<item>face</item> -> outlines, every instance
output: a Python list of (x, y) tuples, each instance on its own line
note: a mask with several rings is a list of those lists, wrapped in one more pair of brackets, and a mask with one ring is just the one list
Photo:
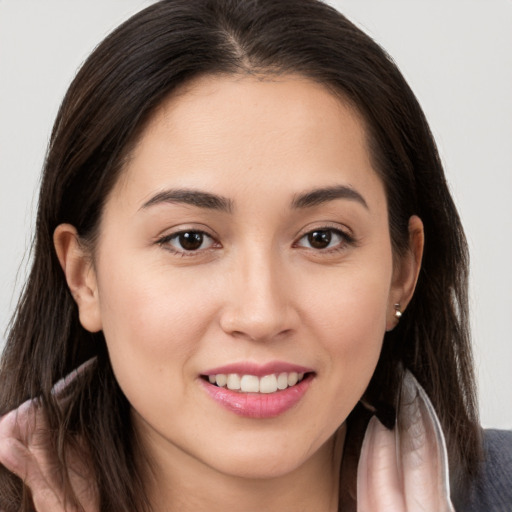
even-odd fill
[(103, 329), (116, 378), (132, 406), (135, 423), (149, 449), (158, 456), (197, 465), (223, 474), (258, 477), (283, 475), (329, 454), (329, 441), (365, 391), (377, 362), (385, 330), (393, 325), (393, 304), (404, 299), (407, 277), (393, 261), (384, 188), (371, 163), (362, 122), (356, 112), (318, 84), (297, 76), (261, 81), (252, 78), (214, 77), (200, 79), (166, 101), (151, 120), (105, 205), (92, 267), (84, 275), (85, 290), (77, 290), (82, 325), (91, 330)]

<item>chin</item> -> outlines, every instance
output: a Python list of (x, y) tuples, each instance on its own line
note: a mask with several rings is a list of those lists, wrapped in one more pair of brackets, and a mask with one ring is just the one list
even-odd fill
[(298, 459), (296, 456), (290, 457), (275, 455), (237, 458), (233, 460), (224, 460), (220, 465), (216, 464), (216, 470), (224, 474), (249, 480), (263, 480), (280, 478), (292, 473), (298, 469), (305, 461)]
[(317, 445), (308, 440), (293, 439), (293, 435), (288, 435), (286, 439), (268, 439), (266, 443), (263, 439), (257, 440), (253, 439), (245, 443), (233, 444), (231, 450), (224, 450), (221, 457), (218, 453), (210, 459), (210, 466), (221, 473), (235, 477), (258, 480), (281, 478), (307, 467), (311, 464), (315, 466), (323, 463), (331, 458), (334, 446), (333, 437)]

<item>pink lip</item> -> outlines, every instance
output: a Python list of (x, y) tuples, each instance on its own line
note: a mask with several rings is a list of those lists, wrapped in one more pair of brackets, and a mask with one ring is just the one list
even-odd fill
[(211, 375), (226, 374), (253, 375), (259, 377), (272, 374), (296, 372), (297, 373), (309, 373), (314, 371), (310, 368), (279, 361), (275, 361), (263, 365), (247, 362), (239, 363), (235, 363), (211, 369), (201, 374), (207, 376)]
[[(300, 401), (307, 391), (314, 377), (314, 373), (310, 373), (304, 377), (302, 381), (295, 385), (282, 390), (267, 394), (261, 393), (246, 393), (237, 391), (233, 391), (210, 383), (204, 379), (199, 379), (200, 383), (211, 398), (228, 410), (238, 415), (250, 418), (273, 418), (278, 416), (289, 410)], [(279, 372), (269, 372), (267, 368), (264, 373), (258, 373), (258, 375), (266, 375)], [(226, 373), (239, 373), (255, 375), (255, 373), (230, 371)], [(227, 367), (224, 367), (224, 371), (214, 373), (223, 373)]]

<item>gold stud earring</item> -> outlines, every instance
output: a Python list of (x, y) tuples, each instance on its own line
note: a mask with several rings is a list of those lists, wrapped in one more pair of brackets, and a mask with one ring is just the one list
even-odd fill
[(395, 303), (394, 306), (395, 311), (394, 315), (397, 320), (400, 320), (401, 316), (402, 318), (402, 313), (400, 303)]

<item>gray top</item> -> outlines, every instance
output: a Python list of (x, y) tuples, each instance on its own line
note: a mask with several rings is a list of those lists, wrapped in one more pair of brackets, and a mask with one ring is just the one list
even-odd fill
[(467, 502), (462, 506), (456, 507), (457, 512), (512, 512), (512, 431), (488, 429), (484, 431), (484, 443), (485, 459), (482, 465), (481, 472), (469, 491)]

